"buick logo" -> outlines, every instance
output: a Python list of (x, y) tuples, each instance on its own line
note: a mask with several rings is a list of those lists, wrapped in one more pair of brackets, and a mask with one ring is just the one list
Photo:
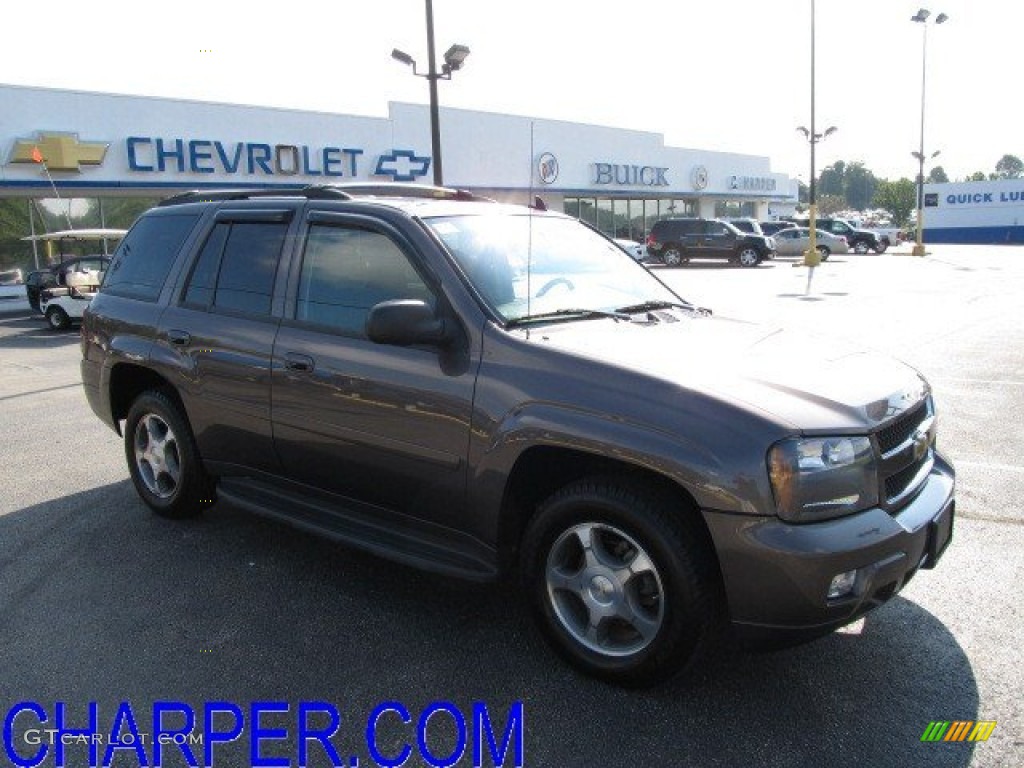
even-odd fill
[(545, 184), (552, 184), (557, 180), (559, 172), (559, 167), (557, 159), (551, 152), (546, 152), (540, 156), (537, 166), (540, 181)]
[(708, 184), (708, 172), (705, 166), (699, 165), (694, 167), (691, 176), (692, 187), (696, 190), (702, 190), (706, 188)]

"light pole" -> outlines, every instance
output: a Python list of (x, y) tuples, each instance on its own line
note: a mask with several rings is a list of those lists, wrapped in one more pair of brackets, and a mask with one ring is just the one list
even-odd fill
[(428, 53), (428, 70), (425, 74), (417, 71), (415, 60), (408, 54), (398, 49), (393, 49), (391, 57), (413, 68), (414, 75), (426, 78), (429, 83), (433, 176), (434, 184), (438, 186), (443, 185), (442, 153), (440, 135), (437, 81), (441, 79), (450, 80), (452, 73), (460, 69), (470, 52), (468, 46), (457, 44), (452, 45), (444, 55), (444, 63), (441, 72), (437, 72), (434, 39), (432, 0), (425, 0)]
[[(926, 86), (927, 34), (928, 25), (927, 21), (930, 16), (930, 11), (921, 7), (916, 14), (911, 17), (911, 21), (922, 24), (923, 34), (922, 55), (920, 140), (918, 150), (911, 155), (918, 159), (919, 165), (916, 220), (916, 243), (912, 251), (913, 255), (921, 257), (925, 256), (925, 251), (923, 243), (924, 169), (926, 157), (924, 147), (925, 106)], [(933, 23), (941, 24), (948, 20), (948, 16), (944, 13), (939, 13)], [(931, 158), (937, 157), (939, 151), (932, 153)]]
[(811, 60), (810, 64), (811, 82), (810, 104), (811, 108), (810, 121), (810, 129), (803, 126), (797, 128), (807, 139), (810, 145), (809, 220), (809, 245), (808, 250), (804, 255), (803, 265), (812, 268), (820, 264), (820, 256), (817, 251), (816, 236), (816, 220), (817, 216), (815, 150), (816, 144), (836, 131), (835, 127), (831, 126), (821, 133), (817, 133), (815, 129), (815, 91), (815, 1), (811, 0)]

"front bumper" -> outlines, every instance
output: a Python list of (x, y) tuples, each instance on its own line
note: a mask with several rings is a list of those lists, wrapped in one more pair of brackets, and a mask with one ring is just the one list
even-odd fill
[[(835, 520), (798, 525), (773, 517), (754, 517), (704, 510), (704, 516), (715, 544), (726, 589), (732, 623), (741, 636), (771, 635), (775, 631), (810, 635), (823, 634), (848, 623), (896, 595), (920, 568), (933, 568), (953, 535), (955, 473), (949, 463), (936, 453), (933, 470), (914, 498), (895, 515), (876, 508)], [(853, 593), (831, 600), (826, 597), (831, 581), (837, 574), (857, 570)]]

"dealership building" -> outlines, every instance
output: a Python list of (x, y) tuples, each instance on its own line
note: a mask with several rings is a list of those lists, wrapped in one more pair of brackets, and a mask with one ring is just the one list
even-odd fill
[(1024, 178), (986, 181), (926, 184), (924, 188), (923, 227), (924, 240), (928, 243), (1024, 244)]
[[(0, 196), (32, 198), (92, 198), (101, 200), (114, 196), (163, 197), (188, 189), (273, 186), (291, 190), (308, 185), (383, 181), (433, 183), (430, 117), (428, 106), (392, 102), (384, 118), (158, 98), (0, 85)], [(531, 202), (538, 195), (548, 207), (582, 218), (612, 236), (642, 238), (656, 220), (669, 216), (744, 216), (772, 218), (793, 212), (797, 199), (797, 180), (771, 170), (768, 157), (666, 146), (661, 134), (535, 118), (444, 108), (440, 115), (445, 184), (506, 201)]]

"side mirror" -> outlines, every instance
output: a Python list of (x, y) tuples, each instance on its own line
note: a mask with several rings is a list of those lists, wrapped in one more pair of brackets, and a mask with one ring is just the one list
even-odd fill
[(452, 340), (454, 334), (445, 320), (436, 316), (434, 310), (423, 300), (402, 299), (382, 302), (371, 308), (367, 318), (365, 327), (368, 338), (375, 343), (402, 346), (409, 346), (417, 344), (427, 344), (442, 346)]

